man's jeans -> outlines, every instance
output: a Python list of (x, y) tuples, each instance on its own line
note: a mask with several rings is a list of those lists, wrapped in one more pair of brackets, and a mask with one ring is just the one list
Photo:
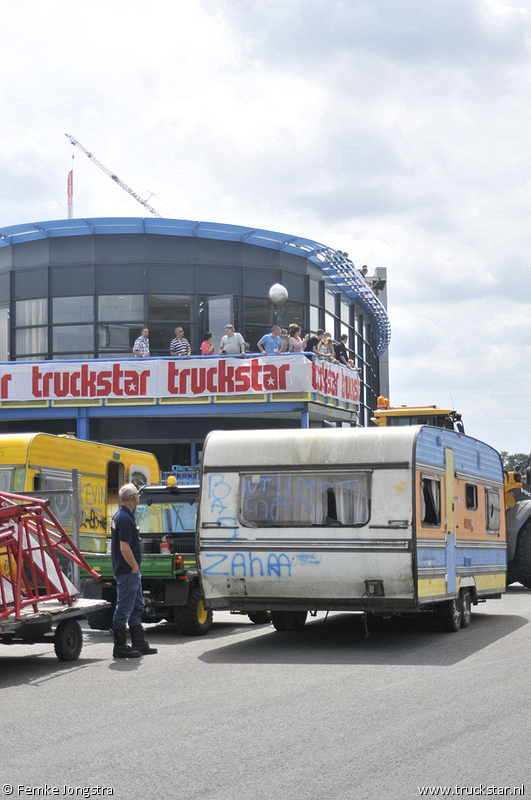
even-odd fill
[(128, 622), (130, 627), (141, 625), (141, 619), (145, 606), (142, 592), (141, 573), (130, 573), (128, 574), (115, 576), (117, 587), (117, 602), (113, 619), (113, 629), (125, 628)]

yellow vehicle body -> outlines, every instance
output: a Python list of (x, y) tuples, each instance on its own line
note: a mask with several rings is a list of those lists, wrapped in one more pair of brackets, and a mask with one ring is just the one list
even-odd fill
[[(146, 452), (78, 439), (72, 436), (60, 436), (43, 433), (0, 434), (0, 492), (36, 492), (45, 497), (47, 491), (54, 492), (50, 497), (50, 510), (69, 534), (72, 530), (72, 470), (77, 468), (79, 476), (80, 550), (87, 552), (106, 552), (107, 545), (106, 541), (110, 534), (110, 521), (119, 504), (118, 497), (119, 488), (128, 481), (138, 486), (160, 482), (160, 468), (155, 456)], [(9, 565), (4, 563), (0, 552), (0, 562), (2, 569), (9, 569)]]
[(388, 398), (378, 397), (377, 406), (371, 421), (380, 427), (389, 427), (419, 425), (426, 425), (456, 430), (464, 433), (461, 415), (453, 409), (439, 407), (435, 405), (421, 406), (408, 406), (390, 407)]

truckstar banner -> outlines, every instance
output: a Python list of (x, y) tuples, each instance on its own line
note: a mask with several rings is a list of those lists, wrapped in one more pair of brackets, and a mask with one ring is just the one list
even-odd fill
[(63, 400), (158, 398), (181, 397), (193, 398), (208, 395), (244, 395), (270, 393), (302, 393), (315, 392), (350, 403), (358, 403), (360, 383), (358, 373), (343, 366), (329, 363), (324, 360), (311, 361), (301, 354), (286, 355), (280, 356), (250, 357), (151, 359), (128, 359), (121, 361), (46, 361), (3, 364), (0, 368), (0, 401)]

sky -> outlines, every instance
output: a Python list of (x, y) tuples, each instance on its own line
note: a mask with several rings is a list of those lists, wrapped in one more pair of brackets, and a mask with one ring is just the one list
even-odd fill
[(455, 408), (463, 414), (467, 433), (511, 454), (531, 451), (530, 400), (531, 319), (529, 210), (531, 183), (531, 2), (522, 0), (181, 0), (125, 1), (1, 0), (2, 44), (0, 51), (0, 226), (67, 218), (67, 176), (74, 163), (74, 217), (145, 216), (149, 213), (67, 140), (68, 132), (165, 217), (246, 225), (310, 238), (346, 252), (357, 267), (386, 267), (392, 336), (389, 351), (391, 405), (435, 405)]

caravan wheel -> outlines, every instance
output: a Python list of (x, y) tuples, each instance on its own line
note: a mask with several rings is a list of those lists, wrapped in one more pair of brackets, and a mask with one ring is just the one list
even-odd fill
[(442, 602), (439, 608), (439, 618), (442, 629), (446, 632), (457, 632), (461, 626), (461, 617), (460, 598), (454, 598), (454, 599)]

